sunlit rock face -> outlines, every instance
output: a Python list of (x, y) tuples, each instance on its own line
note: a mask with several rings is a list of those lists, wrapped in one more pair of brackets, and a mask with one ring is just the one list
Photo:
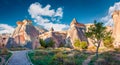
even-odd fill
[(116, 47), (120, 47), (120, 11), (114, 11), (113, 15), (112, 16), (114, 23), (113, 32), (112, 36), (114, 37), (114, 46)]
[(33, 26), (31, 21), (29, 20), (23, 20), (22, 22), (18, 21), (20, 22), (17, 22), (17, 26), (12, 35), (10, 41), (9, 39), (7, 47), (14, 46), (21, 46), (33, 49), (39, 46), (40, 46), (38, 37), (39, 35), (38, 29), (37, 31), (36, 28)]
[(85, 25), (77, 22), (75, 18), (74, 18), (70, 25), (70, 27), (68, 31), (67, 30), (67, 35), (66, 39), (68, 40), (69, 39), (71, 43), (70, 47), (71, 46), (74, 47), (74, 43), (76, 39), (80, 40), (81, 41), (86, 41), (87, 43), (87, 38), (86, 38), (84, 33), (86, 28), (85, 29)]
[(49, 31), (39, 35), (40, 39), (43, 39), (46, 43), (50, 41), (51, 38), (55, 43), (53, 47), (56, 48), (60, 47), (60, 46), (65, 44), (66, 42), (65, 41), (66, 35), (66, 31), (54, 31), (53, 27), (52, 29), (51, 27)]

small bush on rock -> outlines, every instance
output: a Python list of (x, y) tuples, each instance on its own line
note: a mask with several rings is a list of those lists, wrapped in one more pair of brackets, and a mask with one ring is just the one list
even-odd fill
[(88, 45), (87, 42), (84, 41), (80, 42), (80, 40), (76, 39), (74, 45), (75, 47), (83, 49), (86, 49)]

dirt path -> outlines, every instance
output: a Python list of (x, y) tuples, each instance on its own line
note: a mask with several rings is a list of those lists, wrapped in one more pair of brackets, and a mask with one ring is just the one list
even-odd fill
[(8, 60), (8, 64), (6, 65), (32, 65), (30, 61), (29, 63), (29, 61), (26, 54), (28, 51), (26, 50), (22, 51), (14, 51), (12, 57)]
[(95, 55), (91, 55), (85, 60), (84, 61), (82, 64), (83, 65), (88, 65), (91, 60)]

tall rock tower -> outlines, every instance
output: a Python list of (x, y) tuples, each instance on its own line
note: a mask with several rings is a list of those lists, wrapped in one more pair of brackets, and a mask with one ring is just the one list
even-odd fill
[(14, 47), (21, 46), (34, 49), (35, 48), (40, 45), (39, 42), (39, 31), (37, 30), (36, 29), (32, 24), (32, 21), (26, 19), (21, 22), (19, 21), (18, 20), (17, 25), (16, 29), (15, 29), (13, 34), (11, 38), (8, 42), (6, 46), (8, 47), (12, 47), (10, 46)]
[(115, 47), (120, 47), (120, 11), (118, 10), (119, 11), (114, 11), (112, 17), (114, 22), (113, 33), (112, 35), (114, 38), (115, 39), (113, 44), (114, 44)]
[[(69, 30), (67, 31), (67, 35), (66, 39), (68, 39), (66, 41), (69, 41), (71, 47), (72, 45), (74, 48), (74, 43), (76, 39), (77, 39), (81, 41), (86, 41), (87, 43), (87, 38), (86, 38), (84, 33), (85, 27), (85, 25), (77, 22), (75, 18), (74, 18), (71, 23), (70, 26)], [(65, 43), (69, 44), (67, 42)]]

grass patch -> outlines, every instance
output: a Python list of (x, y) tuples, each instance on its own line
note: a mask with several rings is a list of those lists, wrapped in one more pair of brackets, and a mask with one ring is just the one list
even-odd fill
[[(8, 60), (12, 55), (12, 53), (7, 50), (9, 49), (6, 48), (4, 48), (0, 50), (0, 55), (5, 61), (4, 63), (3, 61), (3, 65), (7, 62), (6, 61), (8, 61)], [(0, 59), (0, 63), (2, 61), (1, 57)]]
[(7, 61), (12, 55), (13, 54), (9, 52), (6, 56), (5, 60)]
[(101, 54), (99, 54), (99, 57), (96, 61), (96, 57), (93, 57), (90, 62), (89, 65), (119, 65), (120, 64), (120, 60), (118, 60), (115, 58), (116, 54), (116, 53), (109, 51), (110, 52), (105, 52)]
[(34, 65), (82, 65), (82, 63), (90, 54), (89, 53), (85, 53), (78, 50), (72, 50), (64, 48), (59, 48), (57, 49), (42, 49), (36, 50), (33, 52), (29, 52), (28, 55), (29, 56), (31, 60)]
[(9, 48), (9, 50), (14, 51), (25, 50), (27, 50), (27, 48), (17, 47), (15, 48)]

